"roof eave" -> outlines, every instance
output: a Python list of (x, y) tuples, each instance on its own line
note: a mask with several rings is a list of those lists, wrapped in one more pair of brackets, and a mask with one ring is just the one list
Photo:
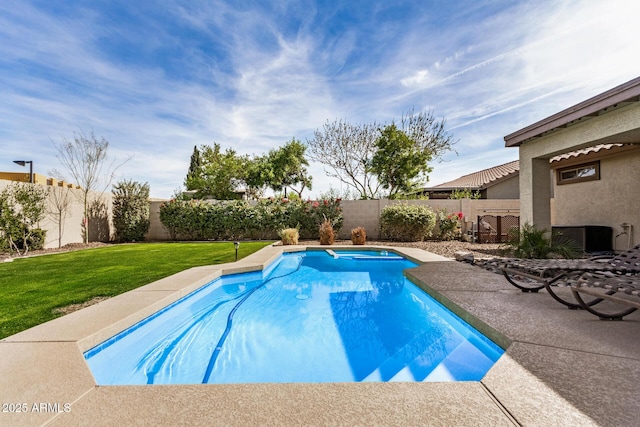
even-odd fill
[(530, 139), (543, 136), (546, 133), (559, 128), (565, 127), (576, 121), (581, 121), (601, 114), (612, 107), (618, 106), (623, 103), (640, 101), (640, 76), (630, 81), (573, 106), (504, 137), (506, 147), (518, 146)]

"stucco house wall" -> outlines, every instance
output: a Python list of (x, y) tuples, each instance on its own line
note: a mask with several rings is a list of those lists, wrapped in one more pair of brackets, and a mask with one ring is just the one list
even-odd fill
[(620, 224), (631, 224), (631, 235), (623, 234), (614, 239), (614, 250), (619, 251), (626, 250), (629, 244), (636, 244), (640, 239), (640, 191), (637, 186), (640, 181), (640, 146), (629, 146), (627, 149), (612, 155), (580, 157), (572, 161), (552, 163), (554, 171), (561, 167), (571, 166), (595, 160), (600, 160), (600, 179), (560, 185), (555, 184), (556, 199), (555, 204), (555, 224), (562, 225), (602, 225), (612, 227), (614, 236), (629, 230)]
[(486, 199), (519, 199), (519, 177), (520, 176), (516, 175), (500, 182), (486, 189)]
[[(540, 228), (550, 228), (552, 224), (551, 199), (551, 186), (552, 182), (550, 159), (556, 156), (604, 144), (640, 144), (640, 81), (639, 77), (571, 107), (504, 137), (506, 147), (518, 147), (520, 168), (520, 203), (521, 223), (529, 222)], [(568, 188), (554, 188), (562, 193), (555, 195), (556, 224), (569, 225), (590, 225), (583, 222), (598, 216), (598, 224), (612, 226), (616, 233), (620, 232), (620, 221), (635, 221), (631, 224), (636, 230), (640, 225), (636, 217), (620, 219), (628, 216), (617, 213), (637, 211), (637, 204), (631, 200), (637, 199), (637, 194), (628, 195), (625, 191), (630, 191), (637, 186), (637, 173), (617, 172), (621, 188), (611, 189), (616, 180), (612, 172), (615, 168), (608, 168), (607, 176), (598, 183), (578, 189), (574, 185), (575, 193)], [(616, 167), (629, 171), (640, 167), (636, 159), (623, 157)], [(640, 243), (640, 232), (632, 236), (631, 244)], [(570, 216), (567, 212), (576, 212), (583, 209), (582, 217)], [(588, 205), (599, 199), (610, 202), (597, 201), (595, 206)]]

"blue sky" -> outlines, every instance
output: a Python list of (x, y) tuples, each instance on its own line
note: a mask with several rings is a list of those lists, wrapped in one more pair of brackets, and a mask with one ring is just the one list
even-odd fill
[[(150, 183), (152, 197), (168, 198), (183, 184), (194, 145), (219, 143), (242, 154), (261, 154), (294, 138), (305, 141), (328, 120), (344, 119), (352, 123), (390, 122), (409, 110), (432, 110), (436, 117), (445, 118), (449, 130), (459, 142), (441, 163), (434, 163), (429, 185), (436, 185), (459, 176), (516, 159), (517, 149), (504, 147), (503, 136), (640, 75), (640, 24), (640, 2), (633, 0), (448, 1), (424, 0), (388, 1), (253, 1), (211, 0), (157, 1), (79, 0), (1, 0), (0, 5), (0, 171), (26, 171), (11, 160), (33, 160), (36, 173), (46, 174), (54, 168), (63, 171), (52, 143), (72, 138), (74, 130), (92, 131), (110, 141), (110, 155), (118, 161), (131, 157), (116, 177)], [(308, 197), (341, 185), (325, 176), (322, 165), (313, 164), (314, 187)]]

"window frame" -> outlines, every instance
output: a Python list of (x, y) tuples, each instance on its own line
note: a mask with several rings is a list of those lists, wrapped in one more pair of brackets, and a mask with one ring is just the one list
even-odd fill
[[(557, 169), (556, 174), (556, 181), (557, 185), (563, 185), (589, 181), (600, 180), (600, 162), (599, 160), (561, 168)], [(570, 171), (583, 169), (593, 167), (595, 171), (595, 173), (591, 175), (581, 177), (577, 176), (573, 178), (563, 178), (563, 174)]]

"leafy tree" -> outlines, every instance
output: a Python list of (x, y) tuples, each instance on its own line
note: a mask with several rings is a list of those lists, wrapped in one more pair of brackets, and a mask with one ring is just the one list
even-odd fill
[(44, 246), (44, 230), (38, 229), (38, 224), (44, 217), (46, 210), (46, 204), (47, 192), (40, 186), (27, 183), (14, 183), (0, 192), (0, 234), (3, 244), (10, 251), (25, 255), (33, 245), (39, 248)]
[[(255, 157), (251, 162), (251, 166), (247, 178), (247, 184), (249, 187), (258, 188), (265, 186), (270, 188), (276, 192), (289, 188), (302, 198), (302, 193), (306, 188), (311, 189), (312, 183), (312, 178), (308, 173), (306, 168), (309, 164), (305, 156), (306, 146), (294, 138), (283, 146), (277, 149), (272, 150), (265, 156)], [(294, 186), (300, 186), (299, 189)]]
[(245, 179), (247, 175), (248, 157), (238, 155), (233, 149), (228, 149), (222, 152), (220, 144), (214, 143), (213, 147), (204, 145), (201, 148), (202, 173), (200, 177), (193, 177), (190, 181), (188, 178), (187, 188), (197, 190), (196, 198), (213, 198), (219, 200), (229, 200), (237, 198), (237, 192), (245, 183)]
[(116, 239), (121, 242), (142, 241), (150, 226), (149, 211), (149, 195), (150, 191), (149, 184), (125, 180), (117, 183), (113, 188), (113, 222), (115, 230)]
[(189, 169), (185, 181), (185, 186), (187, 190), (191, 190), (198, 189), (194, 187), (201, 178), (202, 174), (202, 159), (201, 154), (197, 146), (194, 146), (194, 150), (191, 156)]
[(329, 170), (325, 169), (325, 173), (330, 177), (336, 178), (341, 182), (354, 189), (362, 199), (378, 198), (380, 186), (375, 177), (367, 167), (376, 150), (375, 144), (379, 135), (378, 124), (370, 124), (354, 125), (342, 120), (336, 120), (331, 123), (327, 121), (321, 130), (315, 130), (313, 139), (307, 141), (311, 159), (328, 166)]
[(255, 156), (246, 162), (246, 169), (245, 182), (248, 197), (258, 200), (264, 195), (265, 190), (273, 179), (273, 171), (267, 155)]
[(455, 189), (450, 193), (449, 198), (450, 199), (464, 199), (466, 198), (476, 200), (481, 198), (481, 193), (477, 190), (473, 191), (467, 188), (463, 189)]
[(393, 199), (396, 195), (413, 191), (426, 180), (425, 174), (432, 171), (428, 164), (432, 157), (432, 153), (428, 148), (419, 146), (416, 142), (407, 136), (403, 131), (398, 129), (394, 123), (385, 127), (376, 143), (377, 150), (370, 163), (370, 170), (376, 175), (383, 188), (389, 191), (389, 198)]
[(89, 192), (100, 190), (101, 195), (111, 185), (117, 169), (130, 159), (116, 165), (114, 159), (107, 164), (109, 142), (105, 138), (97, 139), (93, 131), (89, 135), (85, 135), (82, 131), (74, 132), (74, 137), (72, 141), (63, 138), (61, 143), (52, 142), (58, 153), (57, 157), (81, 189), (84, 217), (83, 222), (84, 240), (86, 244), (89, 240)]

